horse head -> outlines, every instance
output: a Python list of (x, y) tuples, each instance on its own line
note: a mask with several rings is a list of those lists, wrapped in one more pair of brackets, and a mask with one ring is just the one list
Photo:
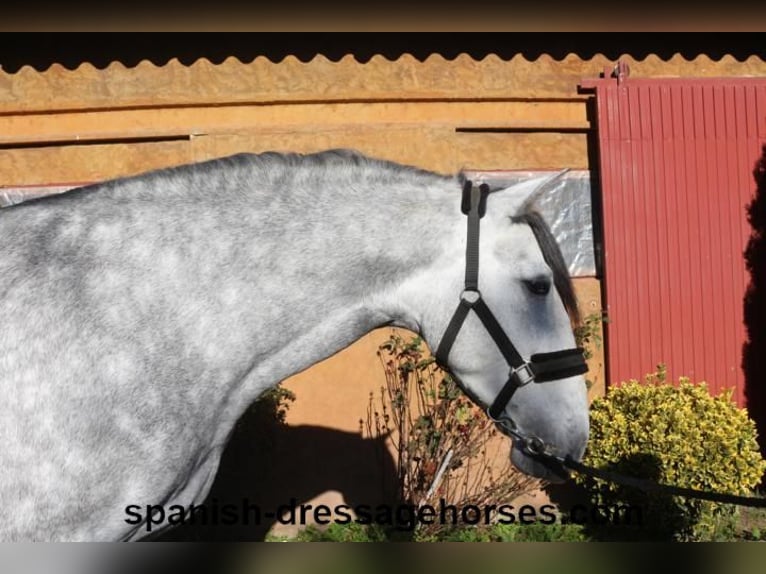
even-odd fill
[[(569, 457), (579, 461), (584, 452), (589, 432), (587, 389), (582, 375), (587, 369), (580, 349), (575, 349), (573, 326), (579, 319), (576, 298), (564, 259), (547, 225), (533, 207), (535, 198), (545, 189), (551, 178), (538, 178), (490, 193), (486, 185), (478, 189), (469, 182), (464, 189), (463, 212), (468, 215), (468, 236), (450, 245), (440, 263), (438, 287), (431, 292), (423, 327), (424, 336), (436, 349), (436, 358), (450, 369), (468, 395), (484, 406), (505, 432), (515, 438), (510, 457), (515, 466), (527, 474), (553, 481), (562, 480), (562, 469), (549, 461)], [(540, 457), (541, 452), (554, 457)]]

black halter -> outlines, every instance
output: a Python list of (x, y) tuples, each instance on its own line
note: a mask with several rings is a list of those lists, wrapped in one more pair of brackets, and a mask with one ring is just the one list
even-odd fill
[(465, 288), (461, 294), (459, 303), (436, 351), (435, 358), (440, 365), (446, 366), (449, 353), (460, 330), (470, 310), (474, 311), (485, 327), (510, 367), (509, 378), (487, 411), (490, 418), (495, 421), (506, 434), (523, 440), (524, 448), (531, 454), (540, 454), (547, 446), (538, 438), (520, 434), (511, 419), (502, 414), (517, 389), (531, 382), (546, 382), (584, 374), (588, 369), (581, 347), (532, 355), (528, 361), (523, 359), (504, 331), (484, 300), (478, 287), (479, 241), (480, 219), (485, 215), (489, 187), (485, 183), (476, 188), (471, 181), (466, 181), (463, 190), (461, 210), (468, 217), (467, 234)]

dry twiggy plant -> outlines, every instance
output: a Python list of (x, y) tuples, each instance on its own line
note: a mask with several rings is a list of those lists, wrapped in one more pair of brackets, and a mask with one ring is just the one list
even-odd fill
[[(393, 445), (396, 456), (398, 498), (402, 502), (419, 506), (427, 505), (438, 507), (441, 500), (458, 508), (470, 505), (496, 505), (507, 504), (520, 495), (541, 486), (540, 482), (519, 472), (510, 464), (508, 452), (510, 445), (507, 439), (497, 440), (498, 431), (484, 412), (467, 398), (449, 374), (437, 366), (433, 357), (426, 355), (419, 336), (407, 341), (394, 333), (379, 349), (378, 354), (385, 372), (386, 382), (377, 401), (371, 392), (366, 421), (361, 421), (367, 435), (376, 438), (386, 436)], [(429, 534), (431, 530), (443, 528), (441, 524), (421, 524), (417, 527), (421, 534)]]

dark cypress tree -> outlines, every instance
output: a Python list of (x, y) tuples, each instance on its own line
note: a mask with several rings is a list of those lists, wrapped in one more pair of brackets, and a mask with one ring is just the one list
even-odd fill
[(748, 220), (751, 226), (751, 235), (745, 253), (746, 265), (750, 275), (750, 283), (744, 299), (744, 316), (748, 339), (743, 348), (743, 368), (745, 375), (745, 392), (749, 414), (756, 422), (762, 455), (766, 455), (766, 145), (763, 145), (761, 157), (758, 161), (753, 172), (756, 184), (755, 197), (748, 207)]

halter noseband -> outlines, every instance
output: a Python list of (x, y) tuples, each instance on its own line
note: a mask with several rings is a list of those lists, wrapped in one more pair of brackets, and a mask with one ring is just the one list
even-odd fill
[(470, 310), (474, 311), (492, 338), (510, 367), (509, 378), (493, 402), (487, 409), (487, 414), (505, 434), (521, 440), (525, 451), (532, 455), (544, 454), (548, 448), (540, 438), (520, 433), (511, 418), (502, 414), (516, 390), (531, 382), (546, 382), (584, 374), (588, 369), (581, 347), (531, 355), (530, 360), (524, 360), (502, 328), (484, 300), (478, 286), (479, 242), (480, 219), (485, 215), (489, 187), (486, 183), (477, 187), (470, 181), (466, 181), (463, 188), (461, 210), (467, 217), (467, 234), (465, 288), (460, 297), (460, 301), (446, 329), (435, 355), (437, 362), (446, 367), (449, 353)]

